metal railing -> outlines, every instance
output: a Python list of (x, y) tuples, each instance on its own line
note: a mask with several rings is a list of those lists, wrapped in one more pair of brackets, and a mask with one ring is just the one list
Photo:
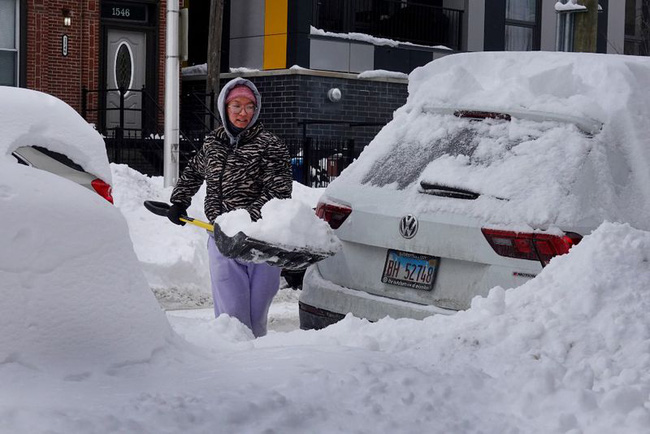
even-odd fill
[(314, 26), (327, 31), (344, 33), (355, 32), (399, 41), (431, 46), (442, 45), (455, 50), (460, 50), (462, 42), (462, 10), (447, 8), (419, 3), (413, 1), (389, 0), (314, 0), (313, 19)]
[[(82, 89), (82, 115), (86, 120), (92, 114), (98, 118), (97, 131), (103, 135), (107, 150), (109, 161), (113, 163), (126, 164), (142, 173), (152, 176), (159, 176), (163, 174), (164, 162), (164, 130), (163, 126), (164, 114), (163, 110), (154, 98), (144, 88), (138, 89), (98, 89), (94, 90)], [(181, 130), (179, 145), (179, 163), (181, 171), (202, 144), (203, 134), (195, 135), (188, 134)], [(132, 92), (141, 94), (139, 108), (131, 108), (126, 106), (125, 97)], [(108, 95), (117, 93), (118, 104), (114, 107), (107, 107)], [(134, 127), (128, 127), (125, 118), (128, 113), (134, 114), (137, 120)], [(107, 124), (108, 113), (116, 113), (117, 122), (112, 125)], [(89, 104), (90, 96), (94, 94), (98, 95), (93, 100), (94, 105)]]

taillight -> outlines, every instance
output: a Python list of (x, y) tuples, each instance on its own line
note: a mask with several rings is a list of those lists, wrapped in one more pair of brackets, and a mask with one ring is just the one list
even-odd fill
[(111, 203), (113, 203), (112, 190), (111, 186), (105, 182), (100, 179), (94, 179), (91, 183), (92, 186), (97, 193)]
[(533, 260), (538, 260), (543, 266), (547, 265), (554, 256), (561, 255), (567, 253), (573, 245), (578, 244), (583, 237), (576, 233), (568, 232), (561, 236), (548, 234), (534, 233), (522, 233), (507, 231), (488, 229), (483, 228), (482, 231), (487, 240), (496, 253), (502, 256), (520, 259)]
[(317, 216), (329, 223), (330, 227), (337, 230), (351, 213), (352, 209), (346, 206), (324, 202), (319, 202), (315, 211)]

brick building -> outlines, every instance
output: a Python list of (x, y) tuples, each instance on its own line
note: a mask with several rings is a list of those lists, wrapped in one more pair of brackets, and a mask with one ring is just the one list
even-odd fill
[[(137, 111), (163, 105), (164, 60), (165, 56), (165, 0), (135, 0), (121, 1), (87, 0), (0, 0), (0, 84), (25, 87), (49, 93), (65, 101), (101, 129), (111, 129), (118, 122), (120, 98), (119, 88), (134, 89), (125, 94), (125, 106), (134, 111), (127, 113), (125, 123), (141, 128), (142, 119)], [(148, 121), (154, 128), (159, 120), (154, 114)]]

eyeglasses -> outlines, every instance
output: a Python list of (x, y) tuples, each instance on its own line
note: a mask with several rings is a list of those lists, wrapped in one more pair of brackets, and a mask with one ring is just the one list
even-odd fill
[(244, 106), (238, 105), (240, 104), (231, 104), (233, 105), (228, 105), (227, 107), (230, 112), (234, 114), (238, 114), (243, 110), (247, 113), (253, 113), (256, 111), (257, 107), (253, 104), (248, 104)]

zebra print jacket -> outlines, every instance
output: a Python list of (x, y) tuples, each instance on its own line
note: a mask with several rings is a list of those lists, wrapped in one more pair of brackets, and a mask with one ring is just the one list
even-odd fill
[(170, 201), (188, 208), (192, 199), (204, 181), (206, 182), (205, 213), (210, 222), (214, 222), (217, 216), (238, 209), (246, 209), (255, 221), (261, 217), (261, 207), (272, 198), (291, 198), (292, 180), (289, 153), (282, 141), (275, 135), (265, 130), (262, 124), (258, 122), (240, 134), (235, 143), (231, 143), (231, 139), (222, 126), (207, 135), (201, 149), (190, 161), (184, 170), (173, 190)]

